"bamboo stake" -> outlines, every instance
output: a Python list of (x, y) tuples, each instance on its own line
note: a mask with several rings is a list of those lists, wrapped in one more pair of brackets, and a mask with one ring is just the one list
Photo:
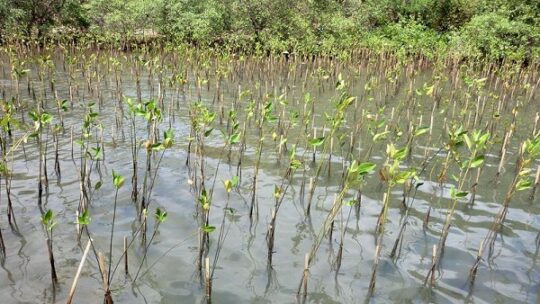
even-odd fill
[(82, 257), (72, 284), (70, 292), (68, 297), (67, 304), (71, 304), (81, 272), (87, 257), (91, 244), (91, 240), (88, 240), (88, 241), (86, 246)]

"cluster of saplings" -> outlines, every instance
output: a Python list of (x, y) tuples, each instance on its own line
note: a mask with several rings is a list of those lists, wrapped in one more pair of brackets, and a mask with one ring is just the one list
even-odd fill
[[(323, 253), (320, 249), (325, 239), (339, 244), (337, 250), (330, 251), (333, 271), (337, 274), (346, 251), (346, 234), (355, 217), (358, 224), (364, 195), (377, 196), (381, 209), (374, 227), (375, 247), (368, 297), (376, 292), (377, 270), (380, 259), (399, 259), (418, 189), (428, 180), (441, 185), (432, 195), (433, 200), (448, 204), (432, 204), (424, 215), (423, 230), (434, 230), (432, 208), (440, 208), (442, 227), (432, 248), (431, 265), (425, 272), (424, 287), (429, 288), (437, 283), (446, 243), (458, 204), (467, 203), (473, 208), (482, 175), (492, 175), (492, 187), (502, 187), (505, 194), (484, 240), (477, 245), (477, 257), (468, 274), (471, 290), (487, 256), (491, 259), (512, 201), (519, 192), (528, 191), (527, 197), (532, 200), (540, 183), (540, 136), (539, 113), (530, 121), (523, 122), (522, 109), (535, 102), (540, 81), (537, 63), (526, 66), (498, 63), (475, 62), (464, 64), (451, 60), (429, 63), (424, 57), (404, 58), (389, 52), (351, 51), (348, 60), (338, 61), (330, 57), (270, 56), (237, 57), (228, 52), (204, 51), (187, 47), (137, 48), (125, 53), (114, 48), (98, 47), (89, 52), (84, 45), (50, 45), (39, 43), (6, 46), (1, 49), (3, 79), (11, 79), (11, 86), (2, 86), (1, 112), (1, 176), (8, 224), (16, 232), (25, 235), (18, 229), (11, 186), (14, 176), (14, 155), (24, 153), (24, 161), (37, 160), (35, 205), (39, 208), (51, 267), (52, 289), (57, 289), (58, 275), (73, 278), (68, 304), (72, 301), (86, 258), (95, 260), (92, 267), (101, 275), (105, 303), (113, 303), (113, 286), (120, 265), (134, 285), (160, 260), (147, 264), (147, 253), (168, 215), (152, 196), (158, 177), (163, 158), (172, 150), (183, 151), (186, 158), (179, 167), (188, 173), (198, 240), (195, 271), (200, 279), (204, 301), (211, 302), (214, 276), (219, 264), (220, 251), (227, 245), (231, 214), (240, 214), (252, 231), (258, 226), (261, 213), (266, 219), (267, 262), (270, 282), (275, 252), (280, 245), (280, 217), (283, 205), (298, 199), (307, 222), (314, 216), (320, 217), (321, 227), (314, 227), (313, 244), (305, 256), (303, 271), (298, 274), (298, 299), (304, 301), (309, 294), (310, 269)], [(75, 274), (56, 268), (54, 230), (58, 223), (54, 216), (59, 210), (47, 209), (47, 200), (52, 179), (78, 179), (80, 193), (76, 215), (76, 233), (83, 257)], [(95, 244), (91, 226), (95, 195), (107, 181), (113, 184), (114, 190), (108, 247), (100, 248)], [(130, 147), (132, 164), (129, 176), (103, 171), (108, 143)], [(136, 214), (131, 235), (115, 236), (118, 194), (128, 190)], [(280, 173), (270, 201), (261, 198), (261, 170), (266, 163), (273, 163)], [(323, 207), (318, 193), (331, 175), (340, 180), (331, 205)], [(172, 131), (179, 122), (189, 126), (189, 135), (181, 138)], [(332, 95), (328, 100), (315, 100), (309, 92), (315, 89)], [(371, 181), (380, 185), (381, 193), (365, 193), (365, 185)], [(426, 83), (418, 84), (417, 74), (425, 69), (431, 72)], [(0, 229), (1, 262), (7, 264), (4, 240)], [(61, 175), (67, 165), (76, 169), (77, 177)], [(397, 231), (389, 233), (388, 220), (400, 223)], [(57, 88), (59, 80), (66, 83), (67, 92), (64, 97)], [(365, 85), (358, 90), (351, 83), (364, 76)], [(399, 218), (389, 219), (391, 208), (400, 208)], [(226, 197), (214, 197), (216, 187), (223, 187)], [(143, 250), (141, 258), (128, 260), (134, 250)], [(290, 83), (294, 83), (303, 97), (291, 94)], [(133, 85), (136, 93), (128, 97), (125, 84)], [(220, 180), (222, 166), (227, 166), (228, 178)], [(65, 121), (75, 116), (79, 125), (67, 125)], [(357, 66), (357, 73), (346, 73), (349, 65)], [(211, 213), (220, 213), (220, 221), (212, 221)], [(31, 207), (33, 198), (23, 199), (27, 208)], [(377, 151), (385, 151), (385, 160), (379, 160)], [(122, 242), (124, 250), (117, 252), (114, 245)], [(205, 91), (214, 96), (211, 100), (203, 98)], [(61, 155), (69, 155), (70, 162), (61, 161)], [(450, 199), (442, 199), (449, 186)], [(513, 143), (519, 150), (508, 153)], [(73, 109), (84, 109), (82, 117)], [(104, 124), (106, 117), (114, 123)], [(68, 79), (59, 79), (61, 72)]]

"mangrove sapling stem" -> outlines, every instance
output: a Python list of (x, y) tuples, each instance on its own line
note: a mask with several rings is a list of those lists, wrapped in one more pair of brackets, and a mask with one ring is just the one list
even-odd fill
[[(275, 200), (275, 205), (271, 212), (271, 220), (267, 231), (266, 238), (268, 249), (268, 256), (267, 254), (268, 262), (268, 266), (272, 268), (272, 260), (274, 249), (274, 239), (276, 224), (277, 217), (277, 213), (284, 199), (286, 193), (290, 185), (291, 184), (287, 184), (283, 190), (283, 183), (285, 183), (285, 178), (283, 178), (282, 183), (279, 187), (275, 186), (274, 194)], [(290, 166), (284, 176), (287, 176), (292, 169)]]
[[(115, 193), (113, 207), (113, 215), (111, 229), (109, 245), (109, 253), (107, 278), (106, 283), (107, 281), (107, 287), (106, 291), (110, 293), (110, 284), (112, 279), (111, 276), (112, 259), (113, 251), (113, 245), (114, 231), (116, 218), (116, 214), (118, 197), (118, 193), (119, 189), (123, 186), (124, 182), (124, 177), (120, 176), (113, 169), (112, 173), (113, 179), (113, 184), (115, 188)], [(124, 239), (124, 246), (126, 242), (126, 239)], [(127, 265), (126, 268), (127, 270)]]
[(252, 191), (250, 208), (249, 212), (249, 216), (251, 223), (253, 220), (253, 214), (255, 208), (257, 211), (256, 213), (258, 216), (258, 207), (256, 208), (256, 194), (257, 186), (258, 174), (263, 146), (263, 142), (264, 140), (262, 136), (259, 140), (259, 142), (257, 150), (257, 160), (255, 166), (255, 170), (252, 183)]
[[(432, 254), (432, 266), (434, 270), (436, 265), (435, 264), (437, 256), (437, 245), (435, 244), (433, 245)], [(430, 284), (433, 285), (435, 281), (435, 271), (432, 271), (431, 273)]]
[[(340, 237), (340, 241), (338, 251), (334, 264), (334, 268), (336, 272), (336, 278), (337, 276), (339, 271), (342, 263), (343, 252), (344, 246), (344, 241), (346, 232), (346, 228), (348, 225), (353, 208), (352, 209), (352, 205), (348, 213), (346, 220), (344, 224), (343, 217), (343, 211), (342, 209), (340, 210), (341, 214), (340, 228), (341, 230)], [(359, 202), (355, 202), (356, 205)]]
[(232, 180), (228, 180), (224, 181), (225, 189), (227, 193), (227, 201), (223, 211), (223, 215), (219, 232), (216, 250), (213, 261), (212, 268), (210, 275), (210, 281), (213, 281), (214, 274), (221, 251), (230, 226), (227, 228), (227, 232), (225, 232), (225, 221), (226, 215), (228, 211), (232, 213), (228, 206), (230, 201), (230, 193), (233, 188), (237, 186), (238, 180), (237, 178), (233, 178)]
[(8, 169), (8, 162), (6, 154), (7, 153), (6, 148), (6, 144), (5, 140), (0, 137), (0, 144), (2, 148), (2, 162), (0, 166), (0, 188), (1, 186), (1, 179), (3, 175), (6, 191), (7, 205), (7, 209), (8, 223), (11, 225), (17, 226), (12, 202), (11, 193), (11, 187), (12, 175), (10, 172), (14, 168)]
[(372, 270), (368, 292), (368, 298), (372, 297), (374, 293), (376, 281), (376, 276), (380, 255), (381, 248), (379, 244), (377, 244), (375, 248), (374, 263)]
[(383, 196), (383, 207), (380, 214), (376, 225), (376, 229), (375, 233), (377, 237), (376, 239), (375, 258), (370, 281), (368, 294), (370, 298), (374, 291), (376, 279), (376, 274), (380, 257), (380, 252), (383, 244), (383, 240), (385, 232), (385, 227), (389, 205), (390, 199), (390, 194), (393, 187), (393, 181), (389, 181), (386, 191)]
[[(537, 134), (538, 132), (538, 128), (540, 120), (540, 112), (537, 112), (535, 118), (534, 126), (532, 135)], [(539, 77), (539, 81), (540, 83), (540, 79)]]
[[(146, 201), (149, 202), (146, 204), (146, 208), (148, 208), (150, 206), (151, 202), (151, 200), (150, 200), (157, 176), (157, 173), (165, 153), (165, 149), (161, 154), (156, 164), (154, 171), (154, 173), (151, 178), (150, 184), (148, 188), (148, 192)], [(172, 145), (172, 141), (170, 144)], [(163, 148), (166, 149), (168, 148)]]
[(470, 204), (473, 206), (476, 198), (477, 189), (479, 184), (481, 172), (482, 172), (483, 166), (478, 168), (474, 184), (473, 185), (471, 188), (471, 193)]
[[(317, 252), (331, 225), (341, 208), (343, 199), (346, 193), (348, 193), (349, 188), (356, 183), (362, 184), (366, 175), (374, 170), (376, 164), (366, 163), (358, 164), (354, 161), (347, 170), (347, 175), (346, 182), (340, 192), (336, 197), (333, 205), (330, 211), (326, 217), (318, 234), (316, 235), (315, 240), (308, 255), (307, 263), (308, 268), (314, 260)], [(297, 292), (298, 296), (300, 294), (302, 289), (304, 277), (302, 277), (302, 280), (299, 285)]]
[(484, 247), (484, 241), (486, 240), (482, 240), (480, 243), (476, 258), (474, 263), (469, 272), (469, 277), (471, 285), (474, 284), (478, 268), (482, 259)]
[(144, 114), (144, 115), (148, 122), (149, 127), (148, 130), (148, 138), (145, 144), (146, 150), (146, 168), (143, 183), (143, 190), (140, 209), (143, 210), (147, 209), (147, 205), (149, 199), (148, 194), (148, 179), (151, 174), (152, 164), (152, 158), (154, 147), (156, 140), (157, 125), (158, 121), (161, 121), (161, 111), (159, 107), (157, 107), (155, 100), (153, 100), (144, 104), (144, 109), (140, 108), (138, 109), (138, 113)]
[(531, 192), (529, 196), (529, 200), (534, 200), (535, 194), (537, 190), (540, 185), (540, 165), (539, 165), (536, 172), (534, 185), (531, 190)]
[[(122, 254), (119, 258), (113, 270), (111, 276), (111, 281), (116, 271), (124, 258), (124, 261), (128, 260), (127, 259), (128, 250), (129, 250), (136, 239), (137, 235), (141, 232), (144, 226), (144, 223), (141, 223), (134, 233), (133, 232), (132, 237), (127, 246), (124, 246), (124, 250)], [(127, 237), (124, 237), (125, 241), (126, 243), (127, 241)]]
[[(446, 240), (448, 235), (453, 215), (457, 206), (459, 199), (466, 197), (469, 193), (462, 191), (468, 175), (471, 169), (480, 167), (484, 162), (484, 156), (478, 154), (486, 148), (487, 143), (490, 138), (490, 134), (479, 131), (473, 131), (471, 138), (461, 130), (461, 127), (454, 131), (449, 131), (450, 137), (450, 148), (455, 147), (457, 143), (464, 141), (471, 153), (469, 160), (465, 160), (461, 167), (457, 188), (451, 188), (451, 207), (448, 211), (440, 238), (436, 248), (437, 251), (432, 264), (424, 281), (424, 285), (426, 285), (428, 281), (433, 279), (434, 271), (438, 268), (445, 245)], [(449, 149), (449, 151), (455, 152), (455, 149)]]
[[(123, 248), (124, 262), (125, 274), (128, 275), (129, 273), (128, 253), (128, 243), (127, 236), (124, 236), (123, 243)], [(110, 274), (110, 271), (109, 272)]]
[[(306, 253), (304, 260), (304, 268), (303, 273), (301, 289), (302, 287), (302, 292), (301, 294), (304, 302), (307, 295), (308, 285), (309, 267), (310, 263), (309, 262), (310, 258), (310, 254), (308, 253)], [(300, 295), (300, 293), (297, 294)]]
[[(151, 264), (147, 268), (146, 270), (139, 275), (139, 279), (145, 276), (161, 259), (167, 255), (173, 250), (182, 245), (193, 237), (199, 234), (195, 232), (183, 240), (176, 244), (172, 246), (167, 250)], [(127, 249), (126, 251), (125, 249), (126, 253), (127, 255)], [(129, 244), (128, 247), (129, 249)], [(114, 275), (114, 270), (113, 273)]]
[(167, 212), (162, 211), (159, 207), (158, 209), (157, 207), (155, 215), (156, 223), (154, 227), (154, 230), (150, 239), (147, 245), (145, 246), (144, 251), (143, 258), (139, 266), (135, 276), (131, 282), (135, 283), (138, 277), (142, 267), (143, 266), (147, 256), (149, 247), (151, 246), (153, 240), (157, 234), (159, 228), (161, 223), (163, 223), (166, 219), (168, 215)]
[(0, 251), (1, 255), (0, 260), (0, 264), (3, 265), (6, 257), (6, 248), (3, 237), (2, 230), (1, 228), (0, 231)]
[[(409, 213), (415, 200), (418, 188), (424, 183), (416, 183), (416, 180), (413, 179), (411, 182), (411, 189), (413, 185), (415, 190), (415, 191), (411, 201), (409, 205), (406, 208), (405, 215), (403, 216), (403, 220), (397, 236), (391, 251), (390, 256), (391, 259), (397, 259), (399, 256), (400, 251), (401, 253), (401, 246), (403, 243), (403, 236), (407, 226), (409, 217)], [(397, 250), (400, 249), (399, 251)]]
[(138, 196), (138, 150), (139, 148), (137, 144), (136, 131), (136, 127), (135, 114), (137, 109), (136, 106), (132, 100), (126, 97), (125, 101), (128, 105), (129, 110), (128, 113), (128, 117), (130, 121), (130, 142), (132, 158), (132, 171), (133, 171), (131, 180), (132, 188), (131, 197), (133, 202), (137, 202)]
[[(309, 182), (309, 192), (310, 197), (312, 197), (315, 190), (314, 189), (314, 178), (312, 177), (310, 177)], [(308, 216), (310, 215), (311, 205), (312, 199), (308, 199), (307, 205), (306, 208), (306, 216)]]
[(47, 239), (47, 243), (48, 255), (51, 268), (51, 275), (53, 286), (58, 282), (56, 270), (54, 257), (53, 250), (53, 228), (56, 224), (53, 212), (49, 210), (41, 216), (41, 221), (46, 231)]
[(61, 178), (61, 171), (59, 157), (59, 145), (58, 140), (59, 142), (58, 135), (56, 132), (54, 134), (53, 132), (54, 150), (55, 148), (54, 156), (55, 161), (54, 159), (55, 166), (54, 164), (55, 172), (55, 173), (57, 177), (57, 182), (60, 182)]

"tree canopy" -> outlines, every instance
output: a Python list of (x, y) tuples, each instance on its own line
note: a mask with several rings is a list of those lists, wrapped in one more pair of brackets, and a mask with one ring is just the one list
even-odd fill
[(297, 50), (313, 53), (326, 52), (358, 46), (374, 48), (391, 48), (405, 52), (421, 52), (426, 54), (443, 52), (460, 56), (522, 59), (540, 56), (540, 1), (530, 0), (303, 0), (296, 1), (278, 0), (32, 0), (0, 0), (0, 36), (5, 37), (17, 36), (32, 37), (85, 34), (119, 40), (151, 35), (163, 40), (185, 42), (205, 46), (223, 46), (246, 49), (265, 49), (275, 51), (292, 51)]

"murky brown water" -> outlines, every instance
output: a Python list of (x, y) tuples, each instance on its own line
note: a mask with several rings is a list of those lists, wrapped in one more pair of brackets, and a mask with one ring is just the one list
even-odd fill
[[(152, 195), (150, 214), (159, 206), (170, 214), (152, 242), (137, 283), (130, 282), (144, 255), (139, 240), (129, 252), (131, 277), (118, 270), (113, 283), (113, 297), (116, 303), (191, 303), (203, 301), (205, 291), (198, 278), (197, 263), (198, 247), (197, 195), (192, 186), (193, 174), (185, 164), (190, 131), (189, 106), (198, 99), (219, 113), (221, 103), (226, 113), (236, 100), (239, 124), (244, 124), (250, 98), (274, 101), (275, 113), (289, 123), (289, 112), (299, 112), (298, 123), (290, 128), (287, 138), (288, 149), (297, 142), (297, 155), (303, 159), (307, 169), (296, 171), (278, 214), (272, 269), (268, 268), (266, 234), (274, 202), (274, 187), (281, 184), (287, 168), (286, 156), (279, 160), (277, 144), (271, 139), (277, 123), (265, 125), (265, 139), (257, 185), (258, 220), (250, 222), (249, 209), (259, 135), (254, 124), (248, 127), (239, 188), (231, 193), (229, 206), (236, 211), (226, 217), (226, 239), (215, 269), (212, 300), (216, 303), (295, 303), (296, 292), (304, 271), (304, 256), (310, 250), (337, 193), (341, 192), (341, 175), (351, 158), (376, 163), (380, 169), (386, 158), (386, 144), (391, 140), (403, 147), (409, 125), (429, 125), (433, 109), (432, 132), (415, 140), (412, 157), (402, 165), (420, 168), (425, 159), (432, 159), (419, 176), (420, 187), (409, 194), (409, 218), (398, 258), (388, 257), (405, 214), (402, 185), (393, 188), (372, 302), (412, 302), (537, 303), (540, 290), (540, 268), (537, 264), (540, 223), (539, 199), (529, 200), (530, 189), (514, 195), (504, 224), (489, 258), (485, 253), (472, 288), (468, 279), (479, 245), (489, 231), (513, 177), (519, 145), (533, 131), (535, 115), (540, 109), (540, 96), (537, 89), (538, 71), (529, 71), (531, 76), (506, 87), (501, 79), (489, 78), (479, 98), (462, 81), (454, 82), (451, 70), (435, 75), (432, 67), (385, 65), (379, 59), (342, 62), (271, 59), (235, 59), (219, 64), (222, 78), (218, 86), (215, 57), (204, 62), (195, 56), (167, 53), (153, 64), (140, 62), (142, 100), (163, 96), (161, 131), (170, 126), (175, 132), (176, 145), (164, 153)], [(119, 119), (118, 92), (136, 100), (135, 55), (104, 52), (66, 55), (59, 52), (52, 56), (50, 72), (43, 72), (43, 82), (39, 78), (40, 67), (29, 57), (25, 59), (29, 73), (20, 80), (20, 97), (27, 110), (35, 108), (34, 98), (46, 101), (44, 107), (59, 121), (50, 82), (52, 78), (59, 99), (69, 99), (71, 86), (73, 105), (65, 114), (65, 133), (59, 136), (62, 179), (55, 177), (52, 135), (48, 135), (49, 192), (44, 198), (44, 208), (55, 210), (57, 225), (54, 230), (54, 246), (59, 283), (53, 292), (44, 231), (40, 221), (37, 186), (39, 165), (37, 145), (31, 138), (8, 158), (13, 174), (11, 192), (18, 229), (8, 225), (3, 179), (0, 224), (7, 252), (0, 271), (0, 296), (2, 303), (65, 303), (87, 239), (77, 242), (75, 214), (79, 204), (79, 146), (72, 161), (70, 131), (79, 137), (86, 105), (93, 102), (103, 129), (105, 159), (92, 172), (92, 185), (103, 179), (103, 187), (92, 192), (89, 229), (98, 250), (107, 254), (114, 197), (111, 173), (113, 169), (126, 177), (126, 185), (119, 191), (113, 260), (120, 258), (122, 239), (138, 229), (137, 210), (130, 197), (131, 155), (128, 118)], [(345, 205), (336, 219), (332, 239), (326, 236), (309, 271), (307, 302), (317, 303), (355, 303), (366, 301), (374, 260), (376, 241), (375, 229), (386, 187), (375, 173), (367, 175), (358, 212)], [(434, 286), (423, 286), (425, 277), (432, 262), (432, 247), (438, 242), (450, 202), (449, 188), (457, 183), (450, 176), (460, 174), (457, 165), (452, 165), (445, 183), (436, 181), (446, 152), (435, 153), (446, 143), (445, 123), (464, 124), (467, 129), (485, 129), (494, 118), (499, 120), (481, 175), (474, 205), (467, 200), (458, 203)], [(310, 217), (305, 215), (306, 201), (301, 195), (302, 181), (314, 176), (317, 164), (329, 157), (318, 152), (315, 165), (303, 129), (304, 96), (308, 91), (315, 102), (314, 126), (322, 137), (326, 113), (332, 115), (338, 73), (342, 73), (350, 94), (358, 100), (347, 112), (342, 147), (336, 135), (330, 175), (326, 164), (316, 186)], [(222, 126), (217, 117), (204, 145), (208, 186), (216, 180), (209, 222), (219, 228), (211, 234), (210, 257), (214, 257), (217, 236), (227, 198), (222, 181), (237, 175), (238, 147), (228, 159), (220, 129), (226, 131), (226, 118)], [(102, 281), (92, 253), (85, 264), (75, 296), (75, 303), (96, 303), (103, 299)], [(502, 140), (512, 118), (512, 108), (518, 104), (519, 114), (500, 178), (496, 181)], [(8, 57), (3, 53), (0, 86), (6, 101), (17, 95)], [(385, 129), (370, 130), (369, 112), (374, 117), (379, 110), (390, 132), (388, 138), (374, 144), (368, 158), (372, 135)], [(460, 112), (468, 101), (475, 104), (477, 99), (486, 104), (486, 114), (473, 126), (475, 111)], [(333, 270), (342, 230), (345, 229), (343, 258), (339, 271)], [(147, 130), (145, 121), (137, 117), (137, 139), (146, 139)], [(174, 73), (186, 76), (184, 86), (168, 81)], [(358, 124), (353, 152), (349, 156), (350, 135)], [(442, 76), (434, 94), (427, 94), (437, 75)], [(142, 181), (145, 152), (141, 148), (139, 177)], [(504, 107), (497, 110), (498, 100), (506, 95)], [(430, 220), (424, 228), (424, 221), (430, 205)], [(357, 192), (350, 190), (345, 196), (352, 199)], [(535, 171), (540, 162), (537, 158), (531, 165)], [(153, 231), (154, 221), (150, 218), (148, 232)], [(19, 138), (24, 131), (14, 131), (14, 138)], [(390, 67), (397, 67), (394, 77), (389, 71)], [(239, 90), (252, 92), (239, 97)], [(466, 188), (474, 183), (474, 173)], [(436, 98), (441, 105), (432, 108)], [(307, 134), (313, 133), (310, 121)]]

